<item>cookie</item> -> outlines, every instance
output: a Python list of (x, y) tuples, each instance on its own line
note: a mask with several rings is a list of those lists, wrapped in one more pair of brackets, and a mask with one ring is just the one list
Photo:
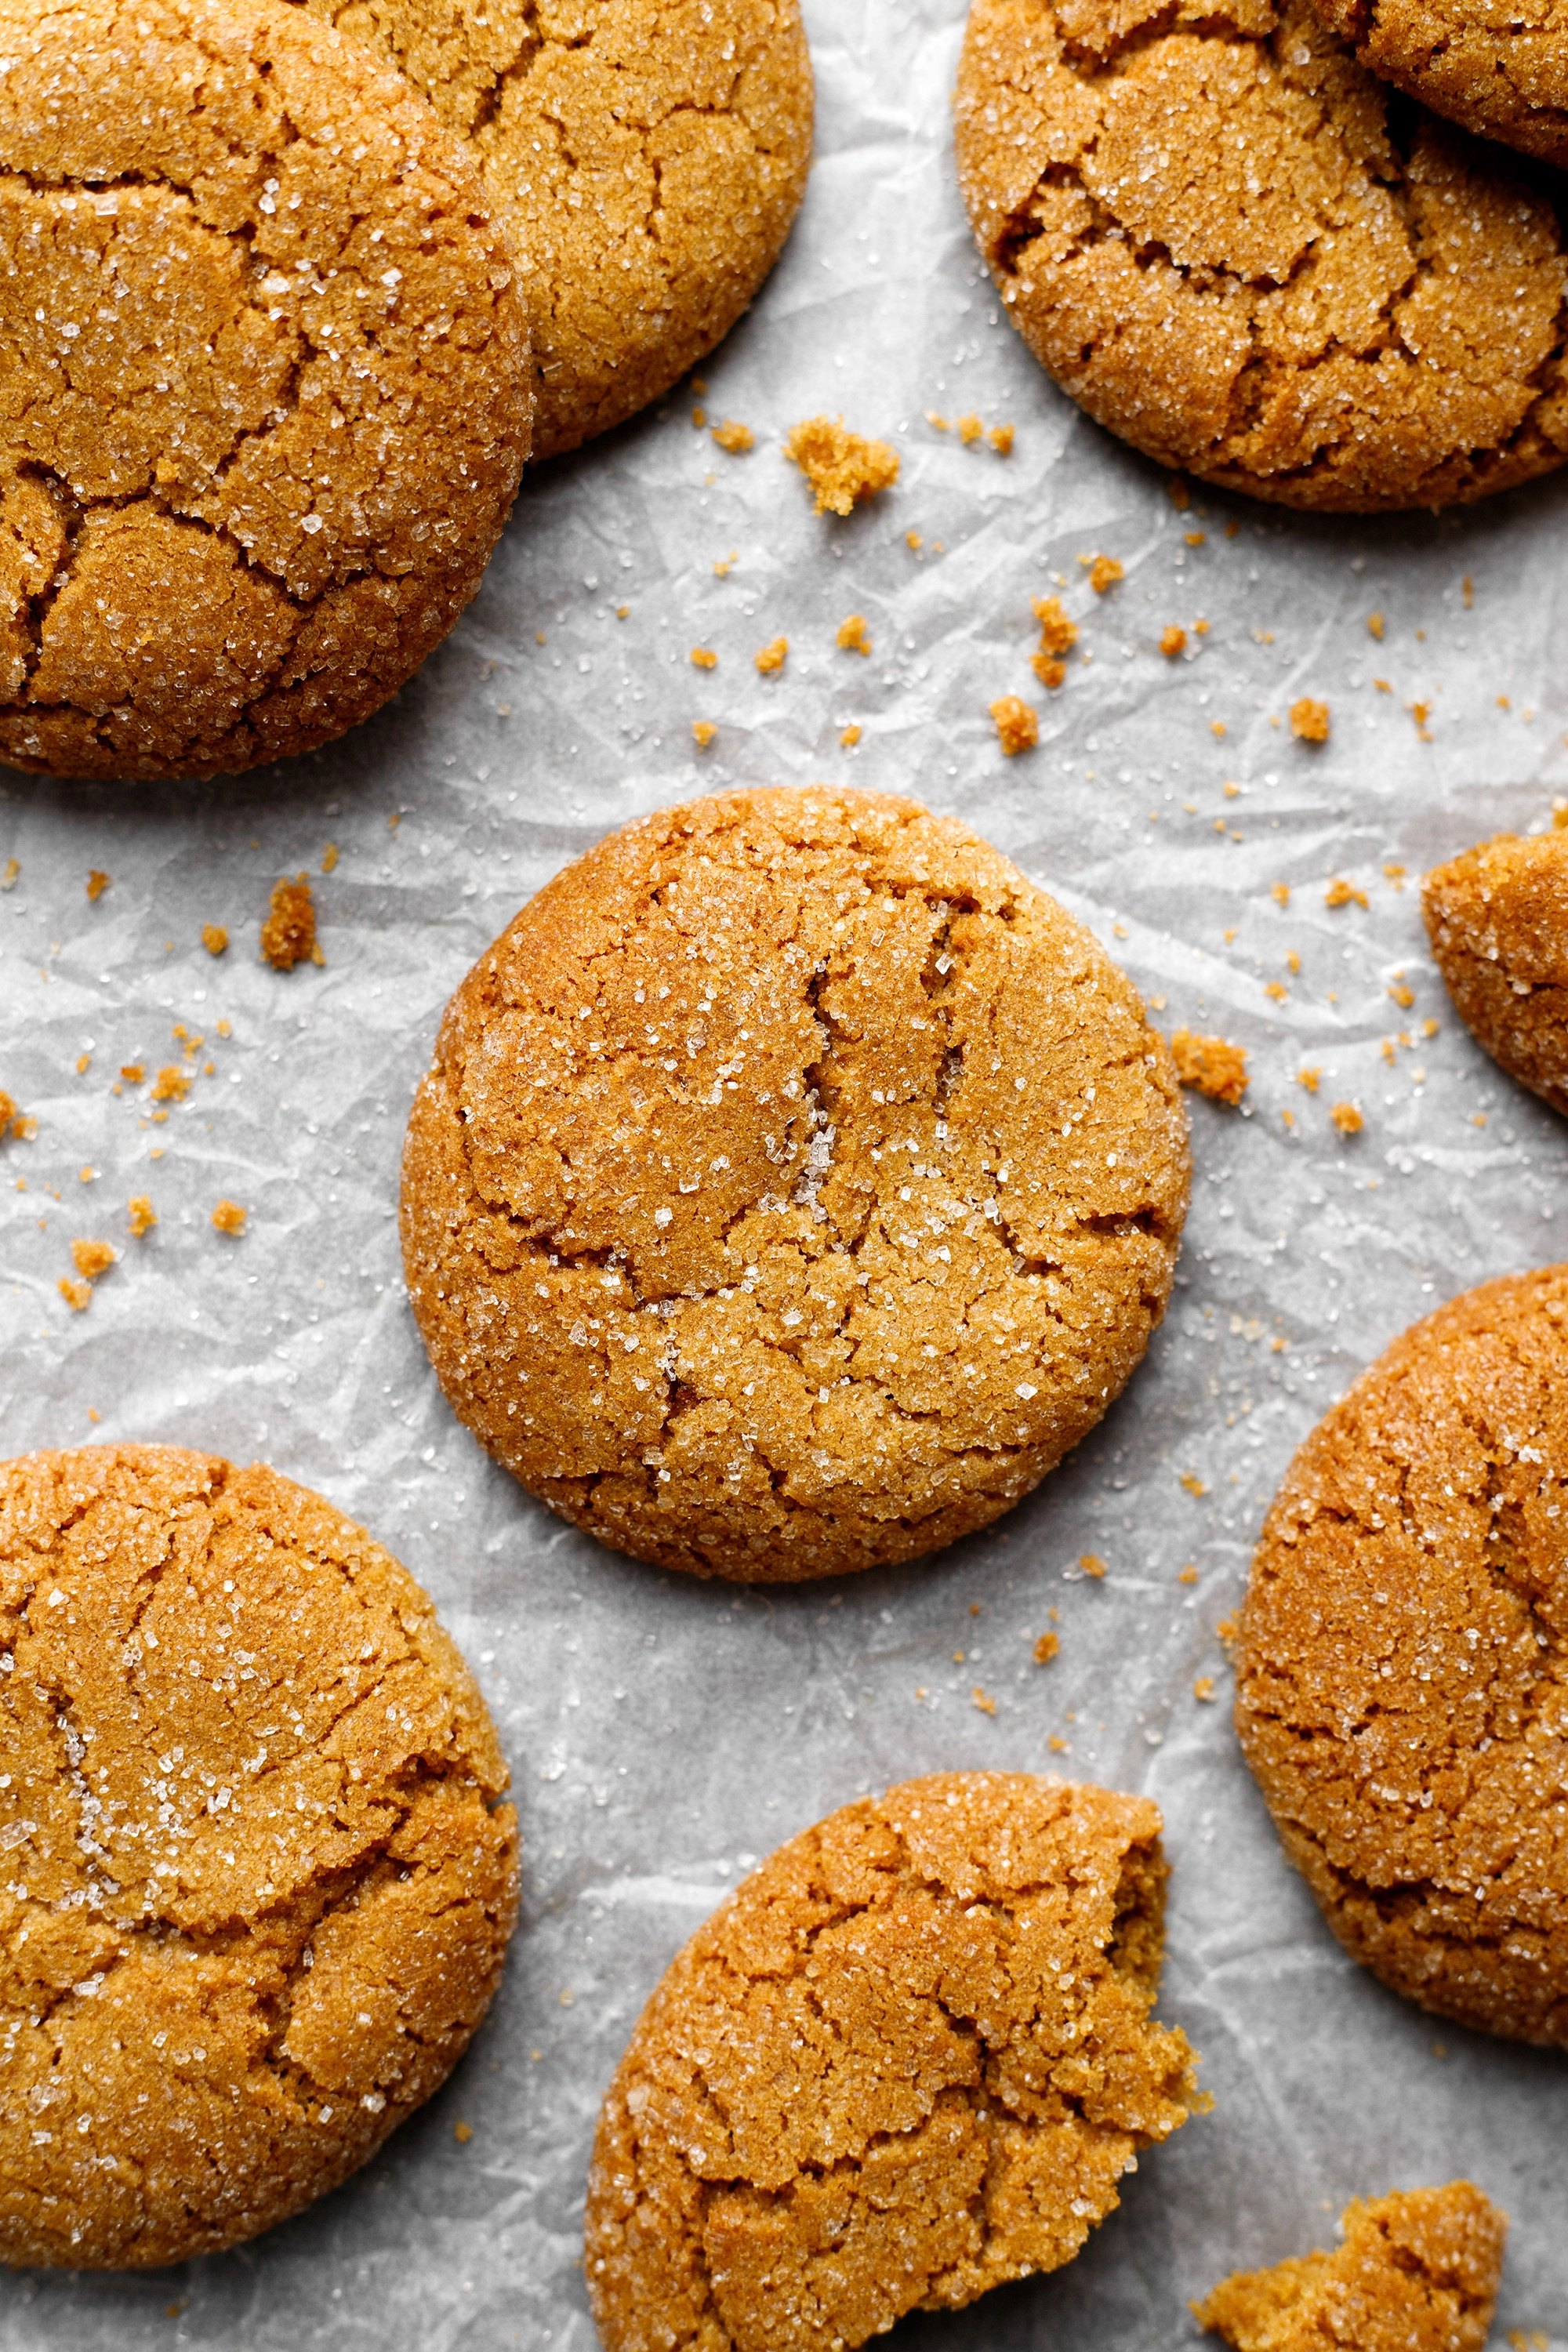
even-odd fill
[(1561, 1112), (1568, 1113), (1568, 835), (1557, 832), (1539, 836), (1497, 835), (1427, 875), (1423, 887), (1423, 908), (1434, 957), (1458, 1011), (1482, 1046), (1512, 1076)]
[(467, 143), (526, 254), (536, 382), (535, 457), (556, 456), (619, 424), (664, 394), (731, 331), (777, 261), (804, 194), (812, 150), (814, 80), (797, 0), (306, 0), (311, 10), (395, 61)]
[(1012, 318), (1047, 372), (1097, 421), (1161, 463), (1268, 500), (1314, 509), (1368, 511), (1467, 501), (1549, 472), (1568, 456), (1563, 235), (1552, 205), (1514, 175), (1507, 158), (1388, 93), (1299, 0), (1230, 0), (1219, 10), (1187, 0), (974, 0), (955, 99), (958, 165), (971, 223)]
[(1219, 2335), (1237, 2352), (1322, 2352), (1331, 2344), (1344, 2352), (1485, 2352), (1500, 2278), (1508, 2219), (1477, 2189), (1464, 2180), (1442, 2188), (1394, 2192), (1376, 2200), (1352, 2202), (1342, 2216), (1343, 2242), (1332, 2254), (1320, 2251), (1264, 2272), (1234, 2274), (1193, 2309), (1201, 2326)]
[(584, 2277), (606, 2352), (700, 2347), (702, 2352), (836, 2352), (860, 2345), (910, 2310), (959, 2308), (998, 2284), (1065, 2264), (1119, 2201), (1117, 2181), (1194, 2111), (1193, 2053), (1184, 2036), (1151, 2019), (1162, 1958), (1163, 1883), (1159, 1811), (1147, 1800), (1009, 1773), (960, 1773), (917, 1780), (841, 1810), (776, 1852), (687, 1944), (654, 1993), (606, 2095), (596, 2137), (586, 2206)]
[(1527, 6), (1466, 8), (1444, 0), (1312, 0), (1321, 22), (1350, 45), (1368, 69), (1466, 129), (1563, 167), (1568, 164), (1568, 7), (1560, 0), (1530, 0)]
[(405, 1269), (416, 1319), (448, 1402), (489, 1449), (552, 1508), (623, 1551), (700, 1576), (793, 1581), (910, 1559), (988, 1523), (1029, 1490), (1102, 1415), (1136, 1368), (1168, 1298), (1190, 1181), (1185, 1118), (1169, 1055), (1131, 987), (1081, 927), (967, 828), (900, 798), (826, 787), (717, 795), (636, 823), (555, 877), (480, 959), (450, 1003), (407, 1129), (401, 1203)]
[(531, 406), (527, 334), (512, 256), (469, 159), (426, 102), (363, 50), (279, 0), (0, 0), (0, 328), (7, 349), (0, 414), (0, 760), (63, 776), (154, 780), (229, 772), (320, 745), (381, 707), (446, 635), (474, 592), (509, 510), (527, 451)]
[(366, 1533), (318, 1496), (271, 1473), (170, 1447), (120, 1446), (34, 1454), (0, 1465), (0, 1940), (6, 2096), (0, 2104), (0, 2259), (10, 2264), (109, 2268), (171, 2263), (249, 2239), (346, 2179), (450, 2073), (490, 2002), (519, 1901), (516, 1816), (496, 1801), (507, 1778), (484, 1704), (422, 1590)]
[(1568, 1474), (1568, 1265), (1490, 1282), (1457, 1298), (1400, 1338), (1361, 1378), (1300, 1449), (1263, 1529), (1239, 1630), (1237, 1718), (1241, 1742), (1284, 1842), (1344, 1947), (1392, 1987), (1434, 2012), (1511, 2039), (1568, 2047), (1568, 1826), (1561, 1796), (1568, 1758), (1568, 1570), (1563, 1558), (1563, 1507)]

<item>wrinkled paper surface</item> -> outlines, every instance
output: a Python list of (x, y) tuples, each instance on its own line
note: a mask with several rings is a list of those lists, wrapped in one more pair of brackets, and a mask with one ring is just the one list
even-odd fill
[[(857, 1793), (934, 1768), (1054, 1769), (1152, 1795), (1163, 1809), (1174, 1875), (1162, 2012), (1192, 2036), (1215, 2110), (1143, 2158), (1121, 2208), (1067, 2271), (898, 2329), (910, 2352), (1156, 2352), (1197, 2338), (1184, 2305), (1226, 2272), (1326, 2242), (1348, 2198), (1470, 2174), (1514, 2216), (1500, 2325), (1568, 2346), (1568, 2064), (1427, 2019), (1344, 1959), (1282, 1855), (1234, 1743), (1219, 1622), (1238, 1604), (1255, 1531), (1295, 1444), (1391, 1337), (1458, 1289), (1568, 1251), (1563, 1125), (1496, 1071), (1455, 1020), (1424, 950), (1420, 871), (1489, 831), (1541, 827), (1567, 783), (1568, 478), (1441, 518), (1321, 521), (1203, 495), (1180, 513), (1159, 472), (1088, 424), (1035, 367), (979, 271), (953, 184), (948, 114), (963, 0), (805, 0), (819, 80), (818, 156), (800, 226), (754, 311), (705, 370), (709, 415), (750, 425), (757, 448), (735, 458), (692, 425), (689, 394), (529, 481), (478, 602), (392, 709), (325, 753), (236, 782), (164, 791), (70, 788), (0, 773), (0, 1081), (38, 1121), (37, 1139), (0, 1148), (0, 1396), (5, 1452), (119, 1438), (178, 1442), (272, 1463), (363, 1519), (428, 1587), (479, 1675), (503, 1736), (526, 1834), (525, 1915), (494, 2011), (457, 2078), (342, 2191), (251, 2247), (167, 2273), (0, 2280), (2, 2352), (589, 2350), (579, 2218), (595, 2110), (638, 2010), (678, 1947), (756, 1857)], [(1173, 1025), (1221, 1032), (1251, 1055), (1245, 1112), (1194, 1102), (1194, 1198), (1172, 1310), (1129, 1394), (1046, 1486), (990, 1533), (912, 1569), (787, 1591), (706, 1588), (627, 1563), (552, 1520), (481, 1454), (442, 1402), (401, 1290), (394, 1214), (402, 1128), (446, 998), (482, 948), (552, 871), (632, 815), (705, 790), (827, 778), (910, 793), (973, 824), (1093, 928)], [(899, 488), (846, 522), (818, 518), (779, 443), (793, 421), (825, 410), (900, 446)], [(268, 970), (256, 934), (274, 880), (313, 872), (326, 965)], [(1058, 582), (1083, 635), (1059, 693), (1036, 686), (1030, 602)], [(189, 1096), (159, 1121), (121, 1066), (180, 1064), (174, 1024), (201, 1035)], [(77, 1316), (57, 1292), (76, 1235), (112, 1239), (123, 1255)], [(986, 706), (1016, 691), (1041, 708), (1039, 749), (1005, 760)], [(1017, 426), (1011, 457), (925, 422), (927, 410)], [(1285, 714), (1302, 694), (1331, 702), (1329, 744), (1294, 742)], [(1079, 558), (1104, 551), (1127, 576), (1097, 598)], [(237, 1243), (208, 1222), (224, 1195), (250, 1212)], [(863, 614), (871, 656), (837, 650), (838, 623)], [(161, 1222), (132, 1241), (124, 1203), (144, 1192)], [(784, 634), (788, 665), (763, 677), (752, 656)], [(1329, 1121), (1341, 1099), (1365, 1115), (1353, 1141)], [(234, 940), (216, 962), (197, 937), (212, 921)], [(1032, 1663), (1055, 1609), (1060, 1657)], [(1336, 876), (1368, 900), (1324, 906)]]

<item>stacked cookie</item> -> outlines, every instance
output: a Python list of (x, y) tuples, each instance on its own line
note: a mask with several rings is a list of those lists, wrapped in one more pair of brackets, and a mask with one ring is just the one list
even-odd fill
[(551, 32), (500, 0), (487, 12), (434, 0), (303, 9), (282, 0), (0, 0), (0, 216), (10, 348), (1, 445), (0, 758), (68, 777), (168, 779), (226, 773), (321, 745), (382, 706), (450, 629), (477, 588), (529, 457), (573, 448), (655, 398), (731, 328), (778, 255), (803, 193), (811, 137), (812, 79), (795, 0), (725, 0), (680, 8), (595, 2)]
[(1555, 205), (1505, 147), (1562, 160), (1568, 86), (1568, 15), (1550, 4), (1524, 21), (1391, 0), (1240, 0), (1218, 10), (1135, 0), (974, 0), (955, 100), (959, 175), (975, 236), (1015, 323), (1048, 372), (1094, 418), (1159, 462), (1254, 496), (1305, 509), (1371, 511), (1470, 500), (1549, 472), (1568, 456), (1563, 365), (1568, 244)]

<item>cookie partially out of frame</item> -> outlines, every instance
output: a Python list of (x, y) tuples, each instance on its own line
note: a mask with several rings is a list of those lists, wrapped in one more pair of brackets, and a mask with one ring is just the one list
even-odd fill
[(1508, 157), (1389, 93), (1299, 0), (973, 0), (955, 101), (959, 173), (973, 227), (1012, 319), (1048, 373), (1095, 419), (1159, 462), (1266, 499), (1310, 509), (1372, 511), (1469, 500), (1550, 471), (1568, 454), (1563, 388), (1565, 239), (1555, 210), (1516, 174)]
[(318, 746), (381, 707), (447, 633), (476, 590), (528, 456), (531, 394), (516, 261), (469, 157), (425, 100), (365, 51), (279, 0), (0, 0), (0, 761), (67, 777), (156, 780), (228, 772)]
[(1493, 1281), (1457, 1298), (1394, 1341), (1302, 1444), (1269, 1513), (1253, 1565), (1238, 1647), (1237, 1722), (1243, 1747), (1286, 1845), (1345, 1948), (1394, 1989), (1434, 2012), (1514, 2040), (1568, 2047), (1568, 1814), (1563, 1801), (1568, 1724), (1568, 1265)]
[(0, 1931), (5, 2095), (0, 2102), (0, 2263), (93, 2268), (170, 2264), (251, 2238), (344, 2180), (447, 2075), (488, 2009), (519, 1901), (516, 1816), (498, 1801), (508, 1778), (483, 1702), (423, 1591), (384, 1550), (324, 1500), (274, 1474), (169, 1447), (120, 1446), (34, 1454), (0, 1465)]
[(1508, 2220), (1478, 2189), (1462, 2179), (1442, 2188), (1394, 2192), (1374, 2200), (1352, 2202), (1342, 2217), (1343, 2240), (1336, 2250), (1288, 2260), (1269, 2270), (1232, 2275), (1193, 2308), (1200, 2325), (1239, 2352), (1485, 2352), (1500, 2279)]
[(401, 1201), (405, 1276), (420, 1329), (451, 1405), (490, 1451), (553, 1508), (621, 1550), (701, 1576), (793, 1581), (915, 1558), (987, 1524), (1032, 1488), (1100, 1418), (1135, 1370), (1168, 1297), (1189, 1188), (1186, 1122), (1170, 1056), (1131, 986), (1082, 927), (964, 825), (889, 795), (817, 788), (717, 795), (631, 824), (554, 877), (479, 961), (450, 1003), (407, 1131)]
[(1119, 2200), (1117, 2185), (1144, 2147), (1164, 2140), (1193, 2111), (1193, 2053), (1184, 2036), (1152, 2019), (1162, 1957), (1164, 1874), (1158, 1810), (1147, 1800), (1018, 1775), (973, 1772), (920, 1779), (839, 1811), (774, 1853), (690, 1940), (655, 1990), (606, 2095), (596, 2137), (586, 2209), (584, 2276), (606, 2352), (844, 2352), (879, 2334), (910, 2310), (959, 2308), (1003, 2282), (1065, 2264)]
[(796, 0), (305, 0), (310, 8), (397, 63), (464, 141), (526, 255), (537, 400), (533, 455), (542, 458), (573, 449), (657, 400), (731, 330), (777, 261), (804, 194), (812, 146), (814, 77)]
[(1510, 1075), (1562, 1112), (1568, 1113), (1568, 834), (1554, 832), (1540, 836), (1499, 835), (1427, 874), (1423, 887), (1424, 912), (1435, 959), (1457, 1008), (1478, 1040)]
[(1568, 8), (1562, 0), (1311, 0), (1324, 24), (1353, 47), (1360, 60), (1380, 77), (1479, 136), (1496, 140), (1562, 167), (1568, 164)]

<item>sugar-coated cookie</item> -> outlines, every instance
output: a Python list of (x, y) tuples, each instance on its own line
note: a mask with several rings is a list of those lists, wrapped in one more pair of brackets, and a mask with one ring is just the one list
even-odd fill
[(1560, 166), (1568, 165), (1568, 7), (1558, 0), (1311, 0), (1324, 25), (1352, 45), (1370, 70), (1478, 135), (1500, 141)]
[(33, 1454), (0, 1465), (0, 1914), (5, 2097), (0, 2101), (0, 2262), (110, 2269), (174, 2263), (250, 2238), (343, 2180), (445, 2080), (494, 1993), (519, 1899), (516, 1816), (497, 1801), (508, 1778), (483, 1702), (423, 1591), (360, 1528), (318, 1496), (274, 1474), (169, 1447), (117, 1446)]
[(1538, 836), (1499, 835), (1427, 874), (1423, 887), (1424, 912), (1435, 959), (1458, 1012), (1480, 1044), (1506, 1070), (1557, 1109), (1568, 1114), (1568, 834), (1558, 831)]
[(528, 448), (531, 395), (516, 262), (469, 157), (425, 100), (364, 51), (279, 0), (0, 0), (0, 760), (68, 777), (162, 779), (229, 772), (321, 744), (382, 706), (447, 633), (474, 592), (511, 503)]
[(1568, 2048), (1568, 1819), (1562, 1797), (1568, 1754), (1568, 1265), (1490, 1282), (1457, 1298), (1399, 1338), (1300, 1447), (1263, 1529), (1239, 1630), (1237, 1720), (1243, 1746), (1284, 1842), (1344, 1946), (1394, 1988), (1433, 2011), (1504, 2036)]
[(719, 795), (635, 823), (554, 877), (479, 960), (450, 1003), (409, 1124), (403, 1179), (404, 1265), (417, 1321), (449, 1402), (489, 1449), (561, 1514), (634, 1556), (704, 1576), (795, 1580), (912, 1558), (986, 1524), (1028, 1491), (1100, 1417), (1133, 1372), (1168, 1298), (1189, 1184), (1185, 1118), (1169, 1055), (1132, 988), (1085, 929), (967, 828), (900, 798), (825, 787)]
[(805, 192), (812, 145), (814, 80), (797, 0), (306, 0), (310, 8), (396, 62), (466, 142), (526, 254), (537, 397), (533, 454), (540, 458), (571, 450), (656, 400), (726, 334), (752, 300), (780, 255)]
[(1193, 2309), (1200, 2324), (1241, 2352), (1485, 2352), (1499, 2289), (1507, 2229), (1507, 2218), (1471, 2183), (1458, 2180), (1441, 2189), (1415, 2189), (1351, 2205), (1342, 2216), (1343, 2241), (1336, 2250), (1288, 2260), (1267, 2271), (1234, 2274)]
[(1287, 506), (1361, 511), (1468, 500), (1546, 473), (1568, 456), (1563, 230), (1552, 204), (1516, 175), (1508, 158), (1389, 94), (1300, 0), (973, 0), (955, 100), (959, 173), (973, 226), (1012, 318), (1048, 373), (1098, 421), (1162, 463)]
[(1013, 1774), (960, 1773), (917, 1780), (841, 1810), (777, 1851), (688, 1943), (650, 2000), (603, 2105), (589, 2185), (584, 2273), (606, 2352), (843, 2352), (882, 2332), (907, 2311), (964, 2306), (994, 2285), (1068, 2263), (1118, 2200), (1117, 2182), (1193, 2111), (1193, 2053), (1184, 2036), (1151, 2018), (1161, 1965), (1164, 1877), (1158, 1811), (1148, 1800)]

